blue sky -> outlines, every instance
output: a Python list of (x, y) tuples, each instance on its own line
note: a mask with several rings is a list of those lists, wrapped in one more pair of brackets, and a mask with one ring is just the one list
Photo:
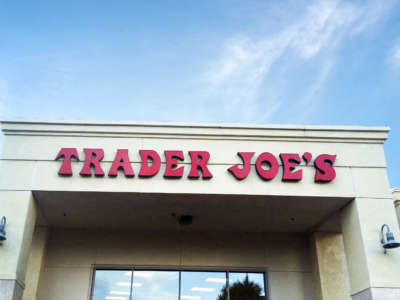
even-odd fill
[(257, 1), (253, 0), (171, 1), (0, 1), (0, 118), (18, 118), (171, 121), (346, 125), (386, 125), (393, 129), (385, 146), (391, 187), (400, 187), (400, 158), (397, 154), (400, 144), (400, 1), (387, 0)]

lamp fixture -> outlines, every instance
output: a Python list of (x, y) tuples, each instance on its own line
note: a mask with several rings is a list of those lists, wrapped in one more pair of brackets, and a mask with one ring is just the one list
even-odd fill
[[(387, 253), (387, 249), (392, 249), (400, 247), (400, 243), (395, 240), (394, 235), (390, 230), (389, 226), (387, 224), (383, 224), (381, 228), (381, 242), (383, 249), (384, 247), (384, 251), (385, 255)], [(387, 231), (386, 234), (386, 240), (384, 234), (384, 230), (385, 226)]]
[(192, 224), (193, 216), (189, 215), (181, 215), (179, 218), (179, 224), (182, 226), (188, 226)]
[(6, 233), (5, 229), (6, 223), (6, 218), (4, 215), (1, 219), (0, 226), (0, 246), (6, 239)]

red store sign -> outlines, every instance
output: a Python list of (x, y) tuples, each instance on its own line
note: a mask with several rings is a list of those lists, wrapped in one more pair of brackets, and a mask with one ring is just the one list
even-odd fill
[[(237, 152), (243, 163), (232, 166), (227, 169), (236, 179), (241, 180), (245, 179), (251, 171), (252, 166), (251, 163), (252, 159), (256, 157), (255, 166), (255, 170), (260, 178), (267, 181), (273, 179), (277, 176), (280, 166), (277, 158), (272, 153), (264, 152), (256, 156), (254, 152)], [(280, 153), (279, 158), (282, 165), (282, 181), (301, 181), (304, 172), (300, 166), (302, 158), (306, 165), (312, 163), (312, 153), (306, 152), (301, 155), (297, 153)], [(206, 151), (188, 151), (191, 160), (190, 171), (187, 177), (193, 179), (211, 179), (213, 176), (207, 165), (210, 158), (210, 153)], [(106, 175), (100, 163), (104, 157), (104, 150), (99, 148), (84, 148), (85, 157), (83, 166), (79, 174), (82, 176), (91, 176), (93, 175), (101, 177)], [(337, 155), (321, 154), (314, 159), (313, 164), (315, 171), (315, 182), (324, 183), (332, 181), (337, 175), (333, 166)], [(141, 163), (138, 177), (145, 178), (154, 176), (160, 171), (161, 163), (161, 157), (155, 150), (139, 150), (139, 154), (141, 158)], [(164, 154), (166, 164), (163, 176), (166, 178), (171, 178), (178, 179), (183, 177), (184, 171), (184, 166), (179, 166), (179, 162), (184, 162), (184, 156), (183, 151), (177, 150), (173, 151), (167, 149)], [(120, 169), (126, 177), (134, 177), (135, 173), (132, 167), (129, 157), (128, 149), (118, 149), (107, 175), (111, 177), (116, 177)], [(73, 176), (71, 164), (73, 159), (76, 161), (80, 161), (77, 148), (62, 148), (56, 156), (56, 160), (64, 158), (58, 174), (62, 176)]]

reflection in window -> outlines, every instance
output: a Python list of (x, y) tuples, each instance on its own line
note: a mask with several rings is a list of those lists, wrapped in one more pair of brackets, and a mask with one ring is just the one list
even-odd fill
[(96, 270), (93, 290), (93, 294), (92, 299), (95, 300), (126, 300), (130, 299), (132, 273), (131, 271), (111, 270)]
[(135, 269), (133, 279), (132, 299), (139, 300), (177, 300), (179, 291), (179, 272), (159, 271), (136, 271)]
[[(264, 276), (260, 273), (229, 273), (229, 300), (265, 300)], [(219, 300), (228, 300), (226, 288), (225, 289), (218, 299)]]
[[(94, 277), (92, 300), (265, 300), (264, 273), (214, 272), (186, 271), (126, 270), (96, 270)], [(227, 277), (229, 280), (229, 290), (227, 287)]]
[(217, 300), (220, 293), (223, 288), (226, 287), (226, 272), (181, 272), (181, 293), (180, 300)]

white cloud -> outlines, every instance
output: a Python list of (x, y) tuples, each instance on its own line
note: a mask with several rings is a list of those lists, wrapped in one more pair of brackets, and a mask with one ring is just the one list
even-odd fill
[[(245, 36), (237, 36), (230, 39), (223, 47), (222, 56), (211, 63), (204, 75), (204, 80), (209, 87), (209, 98), (219, 99), (222, 104), (224, 112), (228, 114), (232, 113), (239, 108), (243, 121), (250, 121), (260, 110), (260, 103), (265, 107), (269, 108), (263, 121), (267, 121), (270, 116), (279, 109), (282, 101), (279, 96), (258, 101), (263, 80), (268, 76), (274, 76), (270, 72), (274, 65), (284, 60), (289, 71), (291, 63), (306, 62), (323, 54), (320, 70), (304, 96), (298, 98), (303, 102), (310, 102), (323, 87), (333, 68), (336, 55), (335, 51), (347, 38), (365, 31), (381, 19), (389, 11), (394, 1), (361, 1), (317, 0), (307, 7), (297, 20), (283, 24), (281, 29), (274, 34), (258, 39), (251, 39)], [(400, 56), (400, 52), (396, 52), (395, 57)]]
[(396, 69), (400, 68), (400, 42), (390, 50), (388, 57), (388, 62), (392, 67)]
[(7, 111), (6, 107), (5, 102), (8, 98), (9, 97), (9, 93), (7, 81), (1, 78), (0, 79), (0, 117), (3, 118), (5, 117), (7, 113), (5, 112)]
[(305, 122), (311, 113), (313, 109), (313, 105), (312, 104), (314, 99), (318, 99), (323, 88), (334, 66), (335, 62), (332, 57), (332, 59), (327, 61), (321, 65), (319, 72), (316, 76), (313, 82), (306, 90), (305, 94), (299, 100), (297, 104), (303, 108), (303, 115), (302, 113), (303, 118), (300, 122)]

